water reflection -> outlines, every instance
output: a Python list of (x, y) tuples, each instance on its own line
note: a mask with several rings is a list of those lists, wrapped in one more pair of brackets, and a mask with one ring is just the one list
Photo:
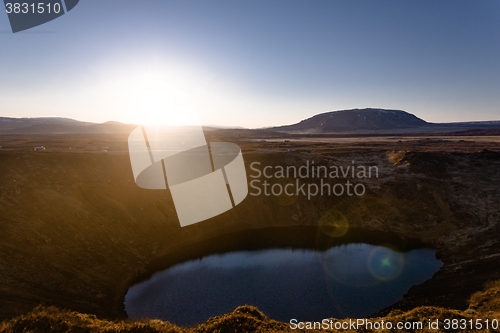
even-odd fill
[(125, 298), (126, 313), (132, 318), (158, 318), (182, 325), (190, 325), (203, 322), (210, 317), (229, 312), (239, 305), (248, 304), (256, 306), (274, 319), (288, 321), (292, 318), (309, 321), (332, 317), (365, 317), (398, 301), (412, 285), (419, 284), (428, 279), (441, 267), (442, 262), (436, 259), (434, 250), (421, 249), (400, 253), (384, 247), (362, 244), (349, 244), (332, 248), (325, 252), (318, 252), (311, 250), (274, 249), (249, 252), (237, 252), (210, 256), (177, 265), (154, 275), (148, 280), (131, 287)]

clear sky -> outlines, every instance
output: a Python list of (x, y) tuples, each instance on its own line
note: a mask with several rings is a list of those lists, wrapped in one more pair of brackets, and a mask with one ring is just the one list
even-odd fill
[(164, 114), (179, 120), (194, 108), (204, 124), (255, 127), (290, 124), (325, 111), (367, 107), (401, 109), (433, 122), (500, 120), (500, 1), (352, 0), (335, 1), (277, 0), (214, 1), (120, 0), (82, 0), (73, 10), (57, 19), (24, 32), (12, 34), (6, 13), (0, 13), (0, 116), (21, 117), (59, 116), (94, 122), (113, 120), (132, 123), (149, 122), (152, 108), (157, 116)]

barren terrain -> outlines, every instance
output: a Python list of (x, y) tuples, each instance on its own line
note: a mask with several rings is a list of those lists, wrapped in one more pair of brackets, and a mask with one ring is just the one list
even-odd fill
[[(103, 319), (124, 319), (123, 298), (131, 283), (173, 263), (211, 253), (236, 249), (281, 246), (320, 248), (342, 242), (359, 241), (392, 245), (402, 249), (423, 245), (435, 248), (444, 265), (432, 279), (411, 289), (403, 300), (379, 315), (385, 315), (392, 309), (410, 310), (418, 306), (440, 306), (447, 309), (467, 310), (472, 293), (482, 290), (486, 282), (500, 279), (500, 246), (498, 238), (500, 230), (500, 140), (496, 137), (432, 137), (418, 136), (346, 138), (302, 136), (240, 130), (219, 130), (206, 133), (208, 141), (228, 141), (236, 143), (242, 148), (248, 176), (250, 163), (258, 161), (263, 165), (304, 165), (308, 162), (326, 166), (358, 164), (378, 166), (380, 177), (361, 181), (368, 187), (365, 196), (317, 196), (309, 200), (305, 197), (249, 196), (234, 209), (207, 221), (180, 229), (169, 191), (144, 190), (135, 185), (131, 170), (125, 134), (0, 135), (0, 233), (0, 315), (4, 320), (27, 313), (40, 304), (96, 315)], [(321, 225), (322, 217), (332, 209), (346, 217), (349, 231), (341, 237), (335, 237), (334, 225)], [(273, 323), (268, 329), (283, 329), (280, 323)], [(46, 150), (34, 151), (33, 146), (45, 146)]]

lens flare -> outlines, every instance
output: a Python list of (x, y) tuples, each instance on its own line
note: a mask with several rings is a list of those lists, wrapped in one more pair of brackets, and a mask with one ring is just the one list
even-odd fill
[(336, 237), (336, 238), (344, 236), (347, 232), (349, 228), (348, 219), (340, 212), (334, 208), (327, 211), (320, 219), (319, 224), (321, 231), (325, 234), (331, 237)]
[(368, 258), (368, 268), (373, 277), (381, 281), (389, 281), (394, 279), (398, 277), (401, 273), (404, 267), (404, 255), (401, 253), (396, 251), (389, 248), (380, 246), (374, 249), (370, 254)]

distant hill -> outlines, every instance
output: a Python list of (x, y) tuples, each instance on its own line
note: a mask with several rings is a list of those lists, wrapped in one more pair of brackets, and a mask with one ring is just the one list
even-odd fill
[[(68, 118), (52, 117), (28, 118), (18, 118), (0, 117), (0, 134), (128, 134), (138, 125), (134, 124), (126, 124), (115, 121), (110, 121), (103, 123), (98, 123), (84, 122)], [(209, 126), (203, 126), (204, 131), (209, 132), (221, 129), (234, 130), (245, 129), (241, 127), (221, 126), (211, 125)]]
[(42, 125), (60, 125), (64, 126), (68, 125), (75, 126), (85, 126), (93, 123), (83, 122), (69, 118), (55, 117), (49, 117), (27, 118), (18, 118), (0, 117), (0, 131), (10, 130), (14, 130), (33, 126)]
[(400, 110), (392, 110), (369, 108), (357, 109), (334, 111), (319, 114), (301, 121), (295, 124), (284, 126), (269, 128), (268, 130), (281, 132), (311, 134), (318, 133), (390, 133), (445, 132), (469, 130), (479, 130), (500, 129), (500, 121), (459, 122), (451, 123), (430, 123), (410, 113)]
[(272, 130), (311, 133), (347, 132), (362, 131), (391, 130), (396, 129), (414, 128), (429, 125), (427, 122), (406, 111), (365, 108), (367, 109), (354, 109), (328, 112), (319, 114), (292, 125), (276, 127)]
[(100, 124), (80, 121), (74, 119), (53, 117), (31, 118), (16, 118), (0, 117), (0, 133), (7, 134), (62, 134), (66, 133), (73, 134), (100, 134), (123, 133), (129, 133), (137, 125), (130, 125), (112, 121)]
[[(452, 135), (498, 135), (500, 128), (500, 121), (488, 121), (441, 123), (430, 123), (406, 111), (369, 108), (357, 109), (334, 111), (319, 114), (301, 121), (295, 124), (276, 127), (268, 127), (255, 130), (251, 130), (240, 127), (208, 126), (202, 126), (205, 132), (219, 131), (245, 133), (249, 135), (261, 135), (265, 136), (280, 135), (279, 132), (303, 134), (326, 134), (335, 133), (351, 135), (356, 135), (416, 133), (455, 133)], [(0, 117), (0, 134), (128, 134), (138, 125), (126, 124), (114, 121), (99, 123), (84, 122), (72, 119), (59, 117), (19, 118)]]

